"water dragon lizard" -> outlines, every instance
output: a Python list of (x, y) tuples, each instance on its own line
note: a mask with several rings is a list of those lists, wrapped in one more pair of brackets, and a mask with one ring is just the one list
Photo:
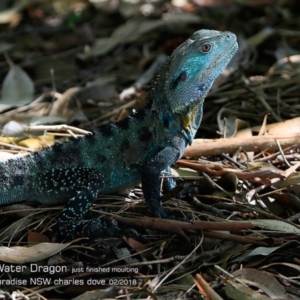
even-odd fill
[[(106, 222), (97, 218), (89, 219), (84, 218), (98, 195), (112, 193), (126, 187), (141, 183), (144, 196), (147, 204), (156, 217), (168, 218), (160, 202), (160, 178), (162, 171), (166, 170), (182, 156), (187, 145), (191, 143), (201, 122), (203, 102), (215, 79), (226, 67), (238, 48), (236, 37), (233, 33), (210, 30), (199, 30), (177, 48), (161, 67), (151, 83), (146, 106), (130, 116), (114, 124), (102, 126), (88, 135), (51, 146), (21, 158), (11, 159), (0, 163), (0, 205), (5, 205), (34, 200), (46, 205), (53, 205), (66, 201), (66, 206), (63, 210), (59, 219), (59, 231), (65, 238), (84, 236), (95, 238), (106, 234), (109, 229)], [(173, 183), (170, 179), (169, 189), (173, 187)]]

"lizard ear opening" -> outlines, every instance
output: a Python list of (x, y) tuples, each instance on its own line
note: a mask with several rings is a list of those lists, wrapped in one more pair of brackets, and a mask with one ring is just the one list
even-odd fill
[(182, 70), (178, 76), (173, 80), (172, 80), (170, 84), (170, 88), (173, 92), (174, 91), (180, 82), (185, 82), (187, 79), (187, 72), (184, 70)]

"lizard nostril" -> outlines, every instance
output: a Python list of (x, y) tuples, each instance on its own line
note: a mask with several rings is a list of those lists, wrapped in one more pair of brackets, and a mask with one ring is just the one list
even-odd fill
[(226, 34), (226, 38), (229, 39), (233, 36), (232, 35), (231, 32), (227, 31)]

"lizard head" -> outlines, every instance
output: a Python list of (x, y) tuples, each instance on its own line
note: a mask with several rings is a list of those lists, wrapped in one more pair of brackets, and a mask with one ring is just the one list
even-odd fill
[(191, 109), (202, 102), (212, 85), (214, 80), (221, 74), (228, 64), (238, 48), (236, 37), (232, 32), (223, 32), (211, 30), (199, 30), (174, 51), (170, 58), (170, 63), (168, 71), (168, 78), (165, 84), (164, 89), (171, 109), (173, 113), (184, 114), (188, 113)]

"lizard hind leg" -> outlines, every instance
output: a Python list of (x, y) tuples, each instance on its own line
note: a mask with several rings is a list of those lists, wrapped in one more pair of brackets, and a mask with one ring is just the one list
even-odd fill
[(65, 195), (62, 198), (69, 199), (59, 218), (59, 228), (62, 236), (70, 239), (84, 236), (92, 238), (98, 237), (106, 233), (107, 227), (106, 223), (102, 222), (98, 219), (85, 220), (84, 218), (97, 197), (98, 192), (103, 188), (103, 177), (99, 170), (91, 168), (81, 167), (74, 167), (65, 169), (54, 168), (47, 172), (42, 176), (40, 176), (36, 184), (36, 188), (42, 196), (40, 202), (46, 204), (53, 204), (58, 202), (61, 195)]
[(89, 210), (97, 196), (97, 192), (90, 189), (86, 189), (80, 191), (73, 197), (68, 201), (67, 206), (63, 210), (61, 215), (59, 219), (59, 227), (61, 235), (67, 238), (71, 239), (79, 237), (84, 237), (95, 238), (103, 236), (122, 237), (122, 230), (118, 226), (117, 222), (108, 220), (101, 220), (97, 218), (89, 219), (83, 219), (83, 217)]
[(61, 215), (59, 219), (59, 226), (61, 235), (65, 237), (70, 239), (80, 237), (85, 237), (94, 238), (109, 234), (112, 229), (112, 226), (107, 226), (108, 222), (95, 218), (87, 220), (83, 219), (84, 215), (88, 212), (94, 201), (96, 199), (97, 193), (90, 189), (86, 189), (80, 191), (73, 197), (68, 201), (67, 206), (63, 210)]
[(103, 185), (103, 177), (99, 171), (94, 169), (78, 167), (70, 169), (68, 180), (73, 183), (77, 183), (72, 185), (73, 192), (75, 190), (75, 195), (69, 199), (66, 206), (63, 210), (59, 220), (59, 227), (61, 235), (67, 238), (87, 237), (94, 238), (110, 233), (106, 222), (96, 218), (87, 220), (83, 218), (88, 212), (97, 197), (97, 195)]

